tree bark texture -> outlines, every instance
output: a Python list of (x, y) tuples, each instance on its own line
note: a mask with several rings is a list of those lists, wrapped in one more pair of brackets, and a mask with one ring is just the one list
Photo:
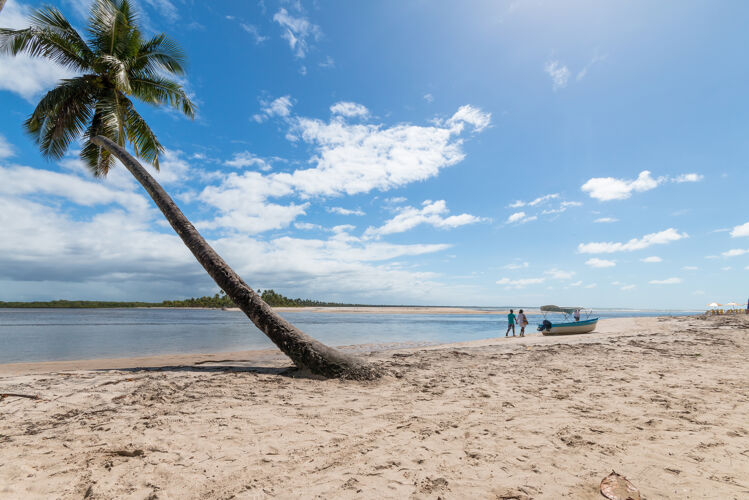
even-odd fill
[(356, 357), (327, 346), (306, 334), (281, 317), (253, 290), (239, 277), (205, 240), (160, 185), (142, 166), (139, 162), (124, 149), (106, 137), (98, 136), (92, 139), (93, 143), (104, 148), (119, 159), (145, 189), (177, 233), (196, 258), (214, 280), (248, 317), (254, 325), (266, 334), (280, 350), (290, 358), (298, 368), (319, 376), (365, 380), (379, 377), (378, 369)]

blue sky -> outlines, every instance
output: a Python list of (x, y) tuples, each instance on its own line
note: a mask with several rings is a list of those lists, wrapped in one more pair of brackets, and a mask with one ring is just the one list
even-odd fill
[[(745, 301), (749, 271), (749, 213), (745, 211), (749, 146), (749, 65), (744, 62), (749, 4), (742, 2), (548, 1), (212, 2), (137, 0), (147, 31), (164, 31), (177, 40), (190, 56), (184, 84), (200, 107), (193, 122), (168, 111), (139, 106), (167, 150), (158, 179), (219, 252), (255, 288), (272, 288), (287, 295), (361, 303), (462, 305), (533, 305), (555, 303), (606, 307), (699, 308), (708, 302)], [(74, 151), (61, 162), (46, 162), (20, 126), (42, 94), (69, 73), (44, 61), (0, 56), (0, 283), (0, 300), (73, 299), (156, 300), (216, 293), (217, 289), (122, 167), (103, 180), (94, 180), (82, 167)], [(39, 3), (9, 0), (0, 15), (0, 26), (23, 28), (25, 14)], [(86, 0), (53, 1), (81, 30), (85, 25)]]

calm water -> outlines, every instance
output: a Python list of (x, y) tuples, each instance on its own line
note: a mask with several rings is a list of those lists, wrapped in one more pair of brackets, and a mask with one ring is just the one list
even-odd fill
[[(259, 349), (273, 347), (272, 343), (252, 325), (243, 313), (215, 310), (127, 309), (0, 309), (0, 363), (143, 356), (176, 353), (203, 353)], [(289, 312), (282, 315), (309, 334), (330, 345), (397, 343), (440, 343), (473, 340), (504, 335), (507, 324), (505, 315), (487, 314), (444, 315), (428, 314), (360, 314)], [(602, 318), (634, 316), (657, 316), (667, 314), (694, 314), (694, 312), (600, 310), (595, 314)], [(529, 315), (528, 333), (533, 335), (542, 316)]]

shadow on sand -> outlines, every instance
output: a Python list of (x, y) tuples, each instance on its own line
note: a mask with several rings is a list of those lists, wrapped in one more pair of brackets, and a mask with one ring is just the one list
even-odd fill
[(268, 375), (275, 375), (293, 378), (303, 378), (318, 379), (319, 377), (312, 375), (293, 366), (282, 366), (278, 367), (266, 366), (252, 366), (237, 364), (219, 364), (222, 363), (242, 363), (243, 360), (236, 360), (214, 361), (206, 361), (198, 362), (192, 365), (173, 365), (118, 368), (116, 367), (93, 370), (99, 372), (153, 373), (160, 372), (183, 372), (206, 373), (248, 373)]

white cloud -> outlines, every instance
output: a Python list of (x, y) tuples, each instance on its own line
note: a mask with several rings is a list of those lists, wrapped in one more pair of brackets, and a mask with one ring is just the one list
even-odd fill
[[(315, 147), (315, 154), (310, 161), (314, 167), (263, 175), (258, 172), (245, 172), (241, 175), (230, 174), (219, 186), (207, 186), (197, 198), (220, 210), (221, 214), (214, 220), (202, 222), (202, 227), (209, 228), (223, 227), (254, 233), (288, 226), (297, 217), (306, 213), (309, 203), (287, 203), (283, 205), (268, 202), (272, 198), (295, 196), (304, 199), (365, 193), (375, 189), (386, 190), (437, 175), (441, 168), (457, 163), (463, 159), (462, 142), (455, 127), (447, 128), (401, 124), (391, 127), (375, 124), (351, 124), (335, 119), (325, 122), (321, 120), (290, 116), (291, 99), (286, 96), (267, 103), (267, 113), (286, 117), (294, 137), (289, 140), (302, 140)], [(412, 223), (427, 223), (444, 228), (479, 222), (480, 218), (467, 214), (443, 217), (444, 200), (419, 209), (403, 208), (400, 214), (380, 228), (370, 228), (369, 236), (388, 234)], [(258, 162), (255, 156), (239, 156), (227, 163), (237, 165)]]
[(610, 217), (603, 217), (594, 220), (594, 223), (611, 223), (618, 222), (618, 219)]
[(591, 178), (581, 187), (582, 191), (588, 192), (591, 197), (603, 201), (618, 200), (630, 198), (632, 192), (641, 192), (653, 189), (663, 182), (663, 178), (655, 179), (652, 177), (650, 172), (646, 170), (641, 172), (636, 180), (631, 180), (617, 179), (612, 177), (598, 178)]
[(517, 269), (528, 268), (530, 263), (526, 262), (522, 262), (520, 263), (514, 263), (508, 264), (504, 266), (504, 269), (516, 270)]
[(552, 81), (552, 86), (555, 91), (559, 89), (567, 86), (570, 75), (570, 70), (564, 65), (557, 60), (553, 60), (546, 63), (544, 70), (550, 77)]
[(235, 153), (232, 159), (224, 162), (225, 165), (239, 168), (255, 166), (261, 170), (266, 171), (270, 170), (271, 166), (263, 159), (258, 157), (249, 151), (242, 151), (244, 152)]
[(732, 229), (730, 233), (731, 237), (742, 237), (749, 236), (749, 222), (741, 225), (736, 226)]
[(506, 223), (511, 224), (516, 223), (521, 224), (532, 221), (537, 219), (537, 216), (528, 216), (524, 211), (520, 211), (512, 214), (507, 218)]
[(699, 267), (695, 266), (685, 266), (681, 268), (683, 269), (681, 270), (694, 271), (699, 270)]
[(527, 278), (513, 279), (504, 277), (497, 281), (496, 280), (496, 284), (516, 288), (521, 288), (530, 285), (540, 284), (545, 282), (545, 278)]
[(579, 71), (576, 77), (576, 81), (582, 81), (587, 74), (591, 67), (600, 62), (606, 60), (608, 56), (605, 54), (601, 55), (596, 55), (587, 63), (583, 69)]
[[(222, 237), (210, 242), (239, 271), (264, 288), (269, 284), (290, 294), (302, 289), (305, 296), (326, 297), (339, 293), (337, 300), (354, 300), (345, 293), (356, 293), (356, 300), (373, 297), (372, 301), (446, 302), (455, 297), (456, 289), (438, 282), (436, 274), (417, 271), (418, 260), (406, 270), (390, 260), (440, 252), (450, 247), (445, 244), (396, 245), (352, 236), (350, 226), (327, 230), (309, 222), (296, 222), (298, 230), (326, 230), (324, 239), (275, 238), (265, 241), (254, 233), (287, 227), (307, 213), (312, 202), (318, 203), (322, 197), (396, 187), (437, 175), (440, 169), (463, 160), (463, 139), (453, 127), (439, 126), (360, 124), (320, 122), (317, 130), (300, 129), (290, 110), (287, 119), (302, 138), (314, 146), (311, 166), (282, 173), (265, 173), (252, 170), (234, 171), (217, 179), (190, 198), (201, 214), (215, 212), (216, 218), (196, 223), (200, 228), (217, 229)], [(129, 286), (133, 297), (146, 288), (149, 294), (175, 295), (174, 290), (195, 290), (187, 293), (213, 293), (213, 285), (176, 236), (163, 232), (156, 210), (123, 169), (115, 169), (106, 180), (82, 179), (84, 170), (78, 160), (66, 159), (64, 168), (72, 173), (30, 170), (14, 174), (11, 167), (0, 172), (0, 204), (6, 212), (1, 214), (0, 269), (2, 276), (31, 269), (52, 277), (80, 273), (82, 280), (118, 276), (93, 289), (97, 293)], [(454, 227), (472, 222), (471, 214), (453, 215), (440, 209), (442, 201), (416, 207), (436, 227)], [(188, 155), (169, 149), (164, 157), (163, 182), (179, 182), (189, 171)], [(78, 205), (108, 211), (79, 222), (67, 216), (61, 198)], [(238, 154), (228, 161), (237, 166), (245, 163), (258, 164), (256, 156)], [(17, 248), (26, 244), (41, 248), (39, 255), (26, 255)], [(50, 207), (24, 200), (24, 196), (46, 199)], [(164, 292), (170, 280), (191, 282), (190, 286), (177, 285)], [(352, 189), (349, 182), (360, 174), (362, 181)], [(45, 234), (26, 236), (29, 226)], [(155, 277), (159, 283), (153, 287), (143, 286)], [(94, 236), (111, 239), (97, 244)], [(8, 218), (15, 218), (17, 223), (7, 224)], [(428, 217), (433, 209), (438, 217)], [(81, 273), (86, 264), (92, 269)], [(121, 231), (115, 239), (110, 233)]]
[(675, 228), (670, 228), (659, 232), (645, 235), (641, 238), (634, 238), (625, 243), (619, 242), (595, 242), (578, 245), (578, 252), (583, 253), (609, 253), (640, 250), (658, 244), (666, 244), (673, 241), (678, 241), (689, 236), (685, 233), (679, 233)]
[(255, 171), (246, 171), (239, 175), (233, 172), (226, 177), (219, 186), (207, 186), (198, 196), (199, 200), (218, 209), (221, 215), (210, 221), (204, 221), (198, 224), (201, 228), (211, 228), (226, 227), (252, 234), (288, 226), (297, 217), (306, 213), (310, 203), (281, 205), (267, 202), (268, 198), (287, 196), (293, 194), (293, 189), (287, 184), (279, 181), (273, 176), (265, 176)]
[(331, 113), (347, 117), (360, 117), (365, 118), (369, 116), (369, 110), (364, 106), (358, 103), (341, 101), (331, 106), (330, 109)]
[(636, 288), (636, 285), (632, 284), (628, 284), (630, 285), (625, 285), (620, 288), (621, 290), (625, 291), (632, 290)]
[(261, 123), (269, 118), (276, 117), (286, 118), (290, 115), (293, 104), (291, 97), (287, 95), (275, 99), (271, 101), (263, 100), (260, 101), (261, 105), (261, 113), (253, 115), (253, 118), (256, 122)]
[(340, 207), (326, 207), (326, 210), (330, 213), (335, 213), (341, 215), (350, 215), (363, 216), (366, 214), (362, 210), (358, 209), (353, 210)]
[(301, 230), (319, 230), (323, 229), (321, 225), (307, 222), (294, 222), (294, 227)]
[(595, 283), (591, 283), (589, 284), (584, 286), (584, 288), (589, 289), (596, 288), (597, 286), (597, 284)]
[(253, 36), (255, 43), (259, 45), (266, 41), (269, 37), (261, 35), (257, 26), (250, 24), (240, 23), (241, 28), (246, 32)]
[[(75, 220), (56, 207), (54, 202), (49, 206), (14, 195), (0, 194), (0, 223), (4, 237), (0, 239), (0, 280), (13, 285), (13, 296), (9, 296), (6, 285), (0, 287), (0, 292), (6, 301), (19, 297), (18, 289), (25, 287), (38, 297), (48, 299), (64, 297), (71, 298), (79, 293), (119, 300), (143, 299), (158, 300), (171, 296), (213, 294), (215, 285), (175, 234), (154, 230), (149, 217), (158, 213), (141, 214), (116, 207), (83, 220)], [(235, 235), (208, 241), (236, 270), (256, 287), (281, 289), (290, 294), (353, 300), (381, 303), (390, 300), (397, 302), (447, 302), (454, 296), (455, 290), (437, 281), (434, 273), (399, 269), (398, 264), (386, 262), (395, 258), (421, 255), (445, 250), (450, 245), (395, 245), (377, 242), (363, 243), (339, 231), (327, 239), (276, 238), (268, 241), (245, 235)], [(64, 177), (53, 177), (67, 197), (87, 203), (102, 200), (117, 191), (93, 181), (84, 186)], [(133, 193), (119, 192), (118, 199), (129, 206)], [(85, 197), (84, 191), (94, 192), (95, 201)]]
[(662, 262), (663, 259), (657, 256), (651, 256), (641, 259), (642, 262), (647, 263), (658, 263)]
[[(309, 196), (328, 196), (363, 193), (375, 189), (386, 190), (435, 176), (441, 168), (455, 164), (463, 159), (462, 139), (456, 137), (463, 129), (454, 125), (463, 119), (456, 113), (451, 120), (449, 128), (400, 124), (390, 127), (373, 124), (350, 124), (337, 120), (325, 121), (299, 117), (293, 120), (290, 138), (299, 138), (315, 147), (317, 154), (311, 159), (315, 167), (286, 174), (278, 174), (278, 179), (295, 187), (299, 192)], [(463, 117), (471, 120), (476, 117), (472, 116)], [(487, 119), (491, 115), (483, 114)]]
[(559, 208), (553, 209), (546, 209), (542, 210), (541, 214), (544, 215), (550, 215), (562, 213), (566, 211), (567, 207), (561, 206)]
[(689, 173), (687, 174), (682, 174), (674, 178), (673, 182), (679, 183), (690, 182), (698, 182), (703, 180), (704, 176), (700, 174), (694, 173)]
[(127, 210), (143, 214), (150, 208), (148, 201), (142, 196), (126, 191), (117, 190), (94, 180), (85, 180), (75, 175), (62, 173), (22, 166), (0, 167), (0, 177), (3, 181), (0, 185), (0, 195), (24, 196), (38, 193), (64, 198), (76, 204), (89, 207), (113, 204), (118, 204)]
[(469, 105), (462, 105), (456, 112), (446, 123), (454, 133), (462, 133), (465, 124), (472, 125), (475, 132), (481, 132), (491, 124), (491, 114), (483, 111), (479, 108)]
[[(561, 196), (557, 193), (545, 195), (534, 199), (528, 202), (518, 200), (510, 204), (509, 208), (531, 207), (535, 207), (537, 206), (559, 198)], [(568, 208), (581, 206), (582, 202), (572, 201), (562, 201), (558, 207), (559, 208), (551, 208), (542, 210), (541, 215), (551, 215), (565, 212)]]
[(383, 201), (387, 204), (394, 205), (403, 203), (407, 201), (407, 198), (403, 197), (389, 197), (391, 198), (387, 198)]
[(571, 279), (576, 273), (573, 271), (569, 271), (559, 270), (554, 268), (546, 271), (544, 273), (554, 279), (564, 280)]
[(658, 285), (663, 285), (678, 284), (682, 282), (681, 278), (673, 277), (661, 280), (651, 280), (647, 283), (651, 284)]
[(749, 249), (732, 249), (722, 253), (721, 255), (725, 257), (731, 257), (740, 256), (749, 253)]
[(19, 95), (28, 101), (33, 102), (42, 92), (50, 89), (61, 80), (76, 77), (75, 73), (49, 60), (40, 58), (33, 58), (23, 54), (15, 56), (0, 55), (0, 90), (7, 90)]
[[(17, 94), (31, 102), (44, 91), (54, 86), (59, 80), (74, 77), (76, 73), (61, 66), (48, 59), (32, 57), (22, 54), (17, 56), (5, 55), (0, 55), (0, 90), (7, 90)], [(3, 10), (0, 25), (5, 28), (22, 29), (29, 27), (28, 17), (30, 11), (28, 7), (13, 0), (8, 0)]]
[(404, 232), (413, 228), (421, 224), (427, 224), (437, 228), (446, 229), (450, 229), (469, 224), (473, 224), (481, 221), (481, 218), (468, 214), (464, 214), (448, 216), (449, 211), (444, 200), (433, 201), (427, 200), (423, 204), (421, 209), (408, 206), (401, 208), (398, 214), (380, 227), (370, 227), (365, 231), (364, 236), (369, 238), (374, 237), (379, 237), (384, 235)]
[(400, 269), (396, 263), (389, 264), (385, 261), (401, 257), (418, 256), (445, 250), (450, 245), (396, 245), (379, 242), (363, 243), (347, 234), (345, 230), (336, 231), (329, 239), (305, 239), (282, 237), (265, 242), (249, 237), (233, 237), (217, 240), (214, 245), (227, 261), (236, 264), (235, 268), (241, 275), (252, 277), (253, 281), (264, 288), (269, 287), (286, 291), (290, 294), (300, 289), (309, 296), (322, 297), (333, 297), (336, 301), (353, 300), (381, 303), (388, 301), (423, 301), (448, 300), (455, 294), (449, 287), (437, 281), (435, 273)]
[[(152, 170), (151, 173), (156, 180), (162, 184), (178, 184), (183, 182), (191, 177), (191, 171), (190, 166), (183, 157), (183, 152), (179, 150), (166, 149), (162, 155), (160, 161), (160, 170), (156, 171)], [(117, 171), (128, 178), (128, 184), (132, 175), (123, 167)]]
[(663, 176), (657, 178), (653, 178), (650, 171), (645, 170), (640, 173), (637, 179), (632, 180), (620, 179), (610, 177), (589, 179), (581, 188), (584, 192), (588, 192), (591, 197), (602, 201), (621, 200), (631, 197), (633, 192), (642, 192), (654, 189), (665, 182), (683, 183), (686, 182), (697, 182), (702, 180), (704, 176), (700, 174), (692, 173), (684, 174), (674, 177)]
[(147, 3), (152, 7), (158, 11), (161, 16), (170, 22), (175, 22), (179, 17), (178, 10), (173, 3), (169, 0), (143, 0)]
[(722, 271), (728, 271), (732, 270), (732, 267), (730, 266), (726, 266), (721, 268)]
[(598, 268), (604, 268), (616, 266), (616, 262), (615, 261), (596, 258), (591, 258), (586, 261), (585, 264), (591, 267)]
[(14, 156), (15, 152), (13, 147), (7, 140), (3, 135), (0, 135), (0, 159), (8, 158)]
[(535, 206), (550, 200), (556, 199), (559, 197), (559, 193), (554, 193), (552, 194), (551, 194), (539, 197), (533, 200), (528, 203), (529, 206)]
[(424, 100), (428, 102), (428, 103), (432, 103), (434, 100), (434, 98), (432, 94), (431, 93), (427, 93), (423, 95)]
[(283, 30), (282, 37), (287, 40), (292, 51), (297, 58), (304, 58), (308, 52), (310, 47), (310, 39), (317, 41), (323, 35), (318, 25), (312, 24), (306, 17), (296, 17), (290, 14), (285, 8), (281, 8), (273, 17), (273, 20), (281, 26)]

